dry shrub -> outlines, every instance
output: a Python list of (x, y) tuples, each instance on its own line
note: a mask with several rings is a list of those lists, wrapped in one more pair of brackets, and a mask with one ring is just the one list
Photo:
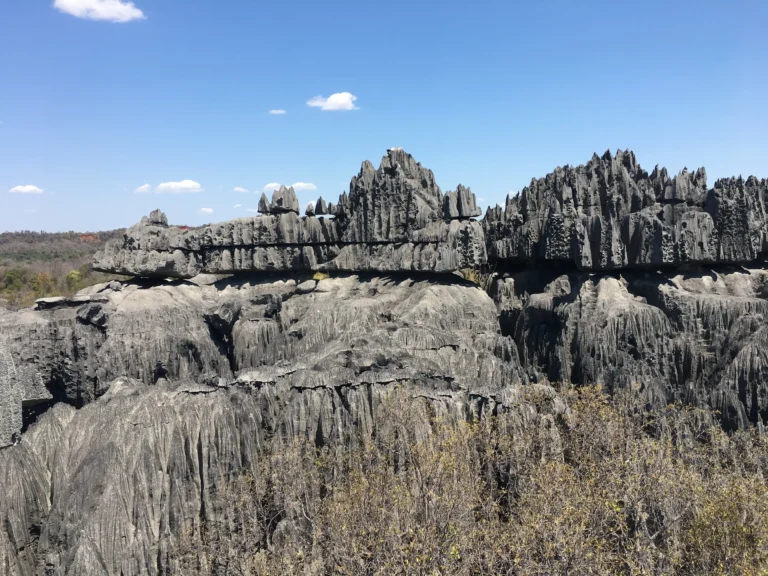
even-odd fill
[(216, 518), (209, 518), (200, 532), (181, 539), (174, 552), (178, 570), (184, 573), (233, 574), (512, 574), (520, 575), (580, 574), (768, 574), (768, 492), (764, 475), (768, 461), (768, 442), (754, 431), (729, 436), (710, 423), (715, 420), (703, 412), (674, 406), (652, 417), (637, 409), (626, 395), (610, 399), (596, 387), (561, 391), (571, 409), (559, 417), (531, 409), (545, 400), (531, 386), (516, 409), (469, 424), (436, 416), (429, 402), (395, 394), (377, 412), (376, 435), (361, 439), (356, 448), (330, 447), (319, 448), (302, 441), (274, 441), (264, 454), (257, 473), (235, 479), (219, 492)]

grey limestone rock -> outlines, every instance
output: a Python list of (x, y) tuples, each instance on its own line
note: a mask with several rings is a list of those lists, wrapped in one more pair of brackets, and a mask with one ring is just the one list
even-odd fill
[(23, 413), (25, 408), (50, 401), (52, 397), (40, 375), (32, 364), (22, 363), (18, 365), (4, 339), (0, 338), (0, 449), (12, 445), (20, 440), (23, 423)]
[(519, 271), (497, 279), (492, 292), (499, 308), (501, 332), (513, 338), (520, 349), (520, 361), (530, 379), (604, 385), (609, 390), (630, 387), (647, 398), (648, 403), (661, 406), (678, 401), (719, 410), (726, 428), (741, 428), (768, 423), (768, 377), (766, 373), (768, 342), (768, 272), (762, 269), (734, 268), (708, 271), (661, 274), (628, 271), (618, 275), (590, 275), (542, 270)]
[(271, 213), (280, 213), (291, 212), (299, 214), (299, 204), (294, 189), (290, 187), (281, 186), (278, 190), (274, 191), (271, 204)]
[(378, 170), (366, 161), (336, 206), (318, 198), (313, 213), (299, 218), (298, 201), (292, 188), (276, 190), (270, 203), (263, 194), (259, 206), (262, 217), (240, 219), (189, 230), (153, 224), (160, 217), (145, 220), (128, 230), (122, 239), (110, 242), (95, 258), (94, 269), (135, 276), (191, 278), (201, 273), (219, 274), (226, 273), (322, 270), (401, 272), (447, 272), (479, 266), (487, 261), (482, 226), (469, 218), (478, 215), (473, 193), (462, 187), (448, 195), (447, 205), (455, 207), (456, 216), (445, 216), (444, 211), (445, 200), (431, 173), (402, 150), (390, 150)]
[(657, 167), (649, 174), (639, 166), (633, 152), (619, 150), (614, 157), (607, 151), (601, 158), (596, 155), (585, 165), (560, 167), (544, 178), (535, 180), (516, 197), (508, 198), (504, 209), (488, 209), (484, 222), (490, 261), (504, 262), (547, 261), (569, 263), (583, 270), (653, 269), (693, 264), (750, 263), (756, 261), (765, 249), (767, 225), (764, 200), (768, 194), (768, 181), (755, 178), (720, 180), (708, 191), (704, 168), (691, 172), (684, 170), (673, 177)]
[(446, 220), (457, 219), (466, 219), (482, 215), (480, 209), (477, 207), (474, 195), (469, 188), (459, 185), (456, 191), (447, 192), (443, 200), (443, 216)]
[[(0, 564), (9, 574), (146, 575), (173, 573), (171, 551), (178, 536), (219, 513), (211, 496), (229, 474), (256, 469), (259, 449), (267, 436), (349, 446), (377, 429), (377, 408), (396, 387), (424, 406), (425, 418), (414, 433), (429, 434), (428, 412), (456, 422), (506, 410), (539, 427), (537, 433), (557, 450), (555, 418), (568, 410), (548, 381), (603, 385), (609, 390), (629, 388), (653, 407), (676, 401), (718, 409), (726, 429), (768, 425), (768, 273), (761, 264), (768, 244), (764, 201), (768, 183), (753, 177), (719, 180), (708, 190), (704, 169), (669, 176), (665, 169), (642, 170), (631, 152), (594, 156), (586, 166), (559, 168), (478, 221), (474, 194), (462, 186), (443, 195), (432, 173), (400, 149), (390, 149), (377, 170), (367, 161), (335, 205), (318, 198), (313, 215), (299, 216), (295, 193), (286, 187), (258, 204), (262, 215), (187, 230), (170, 225), (157, 210), (96, 256), (96, 268), (142, 278), (90, 287), (72, 298), (40, 299), (34, 309), (0, 313)], [(488, 292), (450, 273), (489, 262), (495, 267)], [(548, 402), (543, 414), (520, 400), (522, 386), (534, 386)]]
[(0, 330), (10, 336), (6, 355), (45, 374), (45, 383), (59, 402), (22, 436), (21, 443), (0, 451), (0, 478), (9, 487), (0, 491), (0, 558), (21, 574), (165, 574), (174, 537), (216, 513), (211, 495), (226, 475), (255, 468), (259, 447), (267, 434), (348, 445), (375, 430), (377, 406), (397, 387), (433, 407), (433, 413), (455, 419), (474, 418), (499, 410), (530, 410), (515, 401), (515, 387), (524, 383), (513, 342), (498, 333), (496, 309), (490, 297), (475, 285), (448, 277), (340, 275), (318, 281), (297, 277), (244, 276), (197, 284), (190, 282), (125, 283), (119, 291), (106, 284), (92, 290), (109, 301), (20, 312), (5, 318)]
[(262, 192), (260, 200), (258, 206), (258, 212), (262, 214), (271, 214), (271, 204), (264, 192)]
[[(490, 298), (479, 288), (445, 279), (341, 276), (322, 280), (249, 276), (223, 279), (211, 284), (181, 281), (146, 284), (130, 281), (117, 290), (104, 284), (96, 300), (83, 298), (81, 305), (31, 310), (0, 316), (0, 331), (4, 336), (3, 387), (12, 391), (3, 395), (4, 424), (7, 438), (21, 429), (21, 408), (24, 401), (40, 400), (40, 389), (55, 400), (79, 407), (99, 399), (113, 380), (127, 376), (150, 386), (161, 380), (208, 382), (221, 378), (230, 382), (249, 369), (275, 370), (274, 364), (291, 362), (292, 385), (312, 386), (320, 382), (354, 382), (389, 374), (392, 381), (420, 381), (423, 377), (441, 385), (483, 382), (492, 390), (504, 381), (518, 381), (516, 356), (509, 351), (496, 354), (497, 349), (513, 348), (509, 340), (497, 340), (496, 310)], [(42, 386), (22, 385), (10, 375), (16, 366), (40, 375)], [(382, 369), (375, 360), (381, 354), (398, 362)], [(448, 369), (445, 361), (455, 358), (455, 367)]]

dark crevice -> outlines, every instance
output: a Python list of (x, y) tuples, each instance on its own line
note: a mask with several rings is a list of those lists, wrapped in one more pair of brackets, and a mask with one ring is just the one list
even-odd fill
[(197, 450), (198, 467), (200, 483), (200, 506), (199, 517), (203, 522), (207, 519), (205, 501), (205, 481), (202, 439), (202, 429), (198, 435)]

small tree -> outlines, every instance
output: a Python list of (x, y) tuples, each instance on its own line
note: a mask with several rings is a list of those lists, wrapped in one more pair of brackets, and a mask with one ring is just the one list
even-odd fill
[(79, 285), (82, 279), (80, 272), (77, 270), (71, 270), (66, 276), (66, 283), (67, 287), (70, 292), (74, 292)]

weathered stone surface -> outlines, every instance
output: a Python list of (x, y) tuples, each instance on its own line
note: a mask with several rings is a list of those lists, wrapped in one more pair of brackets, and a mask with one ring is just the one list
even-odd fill
[[(211, 494), (227, 474), (253, 468), (265, 434), (347, 444), (376, 429), (376, 407), (397, 385), (438, 415), (457, 420), (503, 409), (533, 419), (536, 409), (516, 401), (522, 386), (538, 386), (553, 402), (540, 421), (542, 437), (556, 446), (551, 419), (566, 409), (546, 382), (599, 383), (611, 390), (628, 386), (653, 406), (677, 400), (718, 409), (728, 430), (768, 424), (768, 273), (761, 265), (766, 245), (765, 182), (755, 178), (719, 180), (708, 190), (704, 170), (669, 177), (663, 168), (644, 173), (630, 152), (595, 157), (584, 167), (558, 169), (476, 223), (474, 195), (463, 186), (443, 196), (432, 175), (401, 150), (392, 149), (377, 169), (367, 162), (336, 205), (317, 200), (313, 216), (300, 217), (290, 190), (259, 203), (264, 215), (183, 231), (156, 210), (97, 258), (99, 268), (149, 278), (93, 286), (72, 298), (40, 300), (35, 310), (0, 311), (0, 564), (9, 574), (165, 574), (175, 537), (189, 526), (217, 515)], [(486, 262), (486, 250), (496, 271), (488, 293), (449, 272)], [(48, 405), (53, 405), (22, 435), (21, 431)]]
[(163, 217), (155, 215), (128, 230), (121, 241), (112, 242), (95, 258), (95, 269), (137, 276), (191, 278), (200, 273), (220, 273), (316, 270), (432, 272), (442, 273), (482, 265), (487, 261), (482, 226), (469, 218), (479, 215), (471, 190), (461, 187), (444, 198), (431, 173), (402, 150), (390, 150), (377, 170), (367, 161), (335, 206), (319, 198), (312, 213), (299, 217), (298, 201), (292, 188), (282, 188), (274, 192), (271, 203), (263, 193), (259, 206), (262, 217), (240, 219), (186, 231), (162, 223)]
[(768, 225), (764, 203), (768, 193), (768, 181), (753, 177), (718, 180), (713, 189), (707, 190), (705, 169), (690, 172), (685, 170), (673, 177), (657, 166), (650, 175), (640, 167), (631, 151), (618, 151), (614, 157), (608, 151), (601, 157), (595, 156), (584, 166), (558, 168), (544, 178), (535, 180), (516, 197), (508, 198), (504, 209), (488, 209), (484, 222), (490, 261), (503, 262), (550, 261), (570, 263), (583, 270), (656, 269), (673, 266), (697, 264), (750, 263), (759, 259), (768, 247)]
[(496, 281), (493, 292), (499, 308), (502, 333), (514, 339), (520, 351), (520, 361), (531, 380), (563, 381), (578, 384), (603, 384), (609, 389), (631, 386), (651, 403), (663, 406), (672, 400), (720, 410), (726, 428), (744, 428), (752, 423), (761, 427), (768, 422), (768, 289), (768, 273), (763, 269), (741, 269), (689, 273), (651, 274), (626, 272), (621, 275), (590, 275), (543, 270), (512, 273)]
[(0, 490), (0, 556), (25, 567), (22, 574), (50, 571), (65, 574), (156, 574), (167, 561), (168, 546), (188, 522), (198, 522), (213, 513), (209, 496), (224, 475), (256, 464), (256, 449), (267, 432), (304, 437), (321, 442), (353, 442), (359, 433), (373, 431), (377, 404), (397, 386), (434, 405), (436, 412), (455, 418), (471, 418), (501, 408), (514, 397), (513, 388), (523, 383), (514, 345), (499, 334), (495, 304), (482, 289), (453, 277), (366, 277), (343, 275), (312, 282), (315, 290), (304, 290), (305, 278), (229, 278), (212, 284), (181, 281), (149, 284), (126, 283), (118, 291), (107, 285), (90, 290), (110, 301), (15, 313), (0, 326), (0, 333), (8, 334), (9, 353), (46, 374), (46, 383), (58, 399), (83, 407), (77, 410), (60, 402), (16, 445), (0, 452), (0, 463), (12, 481), (24, 473), (30, 477), (12, 491)]
[(472, 194), (470, 189), (459, 185), (456, 191), (447, 192), (443, 200), (443, 217), (448, 220), (453, 219), (461, 219), (475, 217), (481, 215), (481, 210), (477, 207), (474, 194)]
[(22, 392), (19, 384), (14, 360), (4, 343), (0, 340), (0, 447), (12, 444), (22, 429)]
[[(296, 363), (291, 372), (296, 379), (333, 383), (370, 371), (380, 376), (384, 369), (370, 368), (381, 353), (400, 367), (385, 369), (397, 381), (428, 379), (455, 383), (481, 381), (492, 389), (507, 380), (517, 381), (518, 367), (510, 351), (494, 355), (496, 349), (514, 348), (508, 340), (497, 342), (496, 310), (490, 298), (479, 288), (447, 279), (341, 276), (318, 281), (303, 277), (223, 279), (212, 284), (182, 281), (147, 284), (128, 282), (115, 291), (113, 283), (92, 289), (79, 307), (65, 306), (0, 316), (0, 341), (8, 348), (8, 366), (23, 366), (39, 374), (53, 398), (79, 407), (98, 398), (111, 380), (126, 376), (150, 385), (162, 379), (204, 382), (231, 381), (244, 371), (289, 361)], [(14, 414), (10, 433), (20, 431), (22, 403), (27, 397), (15, 383), (15, 393), (1, 396)], [(448, 369), (445, 364), (454, 357), (456, 366)], [(361, 354), (362, 368), (353, 362)], [(340, 371), (337, 362), (349, 367)]]
[[(5, 341), (0, 337), (0, 449), (18, 442), (22, 430), (24, 409), (53, 399), (45, 384), (33, 365), (25, 363), (18, 365)], [(8, 315), (11, 319), (14, 315)]]
[[(284, 379), (276, 382), (250, 378), (230, 387), (207, 387), (194, 384), (163, 382), (151, 387), (126, 379), (116, 380), (102, 398), (78, 411), (66, 405), (58, 405), (33, 426), (19, 445), (0, 452), (0, 479), (7, 488), (0, 493), (0, 558), (13, 574), (152, 575), (178, 573), (169, 555), (178, 537), (221, 513), (215, 491), (235, 472), (257, 472), (259, 449), (270, 432), (282, 437), (305, 437), (326, 442), (353, 442), (376, 429), (378, 407), (396, 385), (387, 381), (327, 387), (321, 382), (310, 388), (291, 388)], [(567, 410), (551, 388), (541, 386), (541, 393), (554, 399), (537, 414), (536, 408), (518, 401), (519, 387), (509, 386), (490, 397), (472, 395), (459, 387), (434, 389), (428, 381), (410, 388), (414, 403), (425, 404), (423, 429), (410, 432), (423, 437), (429, 429), (426, 406), (433, 415), (450, 422), (500, 411), (509, 412), (541, 438), (550, 438), (554, 448), (559, 441), (553, 419)]]
[(299, 204), (294, 189), (290, 187), (281, 186), (278, 190), (274, 191), (271, 204), (271, 212), (276, 214), (288, 212), (299, 214)]

